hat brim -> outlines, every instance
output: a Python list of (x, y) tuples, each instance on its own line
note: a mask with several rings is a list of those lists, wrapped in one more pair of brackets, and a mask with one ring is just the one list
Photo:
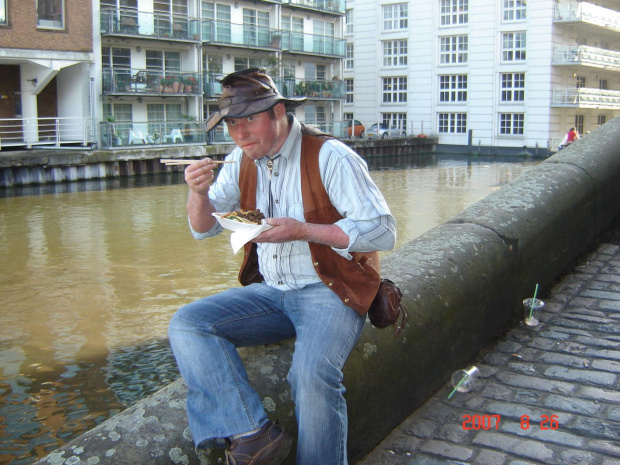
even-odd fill
[(206, 133), (214, 128), (225, 118), (240, 118), (249, 116), (269, 110), (278, 103), (282, 103), (286, 106), (287, 110), (291, 110), (305, 103), (306, 98), (291, 98), (293, 99), (284, 98), (278, 95), (274, 95), (267, 98), (230, 105), (211, 115), (206, 122)]

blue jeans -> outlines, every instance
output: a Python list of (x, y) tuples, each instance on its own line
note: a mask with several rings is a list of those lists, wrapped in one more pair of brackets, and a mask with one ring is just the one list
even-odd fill
[(191, 431), (196, 444), (228, 437), (253, 430), (263, 425), (268, 420), (259, 396), (249, 384), (246, 373), (236, 347), (261, 345), (297, 336), (291, 367), (287, 379), (291, 386), (298, 425), (297, 465), (342, 465), (347, 463), (346, 445), (348, 422), (344, 392), (342, 368), (363, 329), (364, 317), (342, 303), (336, 294), (321, 282), (300, 290), (282, 292), (265, 284), (253, 284), (247, 287), (230, 289), (222, 293), (204, 298), (181, 308), (172, 318), (169, 328), (169, 337), (180, 371), (188, 386), (187, 409)]

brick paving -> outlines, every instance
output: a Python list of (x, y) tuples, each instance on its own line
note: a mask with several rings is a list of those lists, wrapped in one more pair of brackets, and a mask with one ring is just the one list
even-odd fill
[(453, 464), (508, 465), (539, 464), (620, 465), (620, 224), (603, 236), (594, 250), (580, 258), (573, 271), (561, 279), (548, 295), (540, 296), (545, 302), (540, 325), (530, 328), (522, 323), (471, 363), (481, 372), (473, 390), (468, 393), (457, 392), (448, 400), (453, 385), (448, 384), (399, 426), (378, 446), (356, 465), (430, 465)]

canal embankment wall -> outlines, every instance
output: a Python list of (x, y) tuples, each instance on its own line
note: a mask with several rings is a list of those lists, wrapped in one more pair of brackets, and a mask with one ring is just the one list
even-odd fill
[[(557, 154), (545, 160), (512, 182), (440, 225), (386, 256), (382, 261), (382, 274), (396, 282), (404, 292), (403, 302), (409, 309), (410, 317), (406, 328), (397, 339), (389, 329), (377, 329), (368, 324), (343, 370), (349, 411), (349, 462), (356, 463), (391, 431), (444, 385), (454, 370), (467, 366), (486, 345), (505, 333), (523, 318), (522, 299), (532, 296), (537, 283), (542, 299), (551, 287), (612, 223), (620, 213), (620, 118), (616, 118)], [(178, 380), (77, 438), (38, 462), (42, 464), (94, 463), (103, 464), (217, 464), (222, 452), (195, 453), (184, 410), (186, 389), (182, 380)], [(290, 341), (242, 351), (249, 377), (261, 396), (268, 414), (294, 436), (297, 429), (286, 376), (294, 342)], [(292, 453), (286, 463), (294, 464)]]
[[(168, 166), (159, 162), (163, 158), (203, 158), (208, 156), (217, 160), (223, 159), (235, 146), (230, 144), (215, 144), (213, 145), (181, 145), (161, 146), (139, 145), (127, 149), (111, 150), (86, 150), (78, 148), (72, 149), (41, 149), (22, 151), (8, 151), (0, 152), (0, 188), (112, 178), (164, 173), (183, 170), (185, 166)], [(369, 140), (345, 140), (345, 142), (365, 158), (433, 152), (436, 142), (434, 138), (408, 138), (404, 139)]]

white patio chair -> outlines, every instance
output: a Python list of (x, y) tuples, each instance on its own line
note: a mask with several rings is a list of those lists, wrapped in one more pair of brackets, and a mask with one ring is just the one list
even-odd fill
[(180, 129), (176, 128), (177, 129), (172, 129), (170, 134), (165, 136), (164, 138), (164, 142), (168, 142), (169, 141), (175, 143), (178, 139), (180, 142), (184, 142), (184, 139)]
[(143, 135), (140, 130), (136, 136), (136, 134), (133, 130), (129, 130), (128, 145), (139, 144), (147, 144), (148, 142), (147, 138), (143, 136)]

